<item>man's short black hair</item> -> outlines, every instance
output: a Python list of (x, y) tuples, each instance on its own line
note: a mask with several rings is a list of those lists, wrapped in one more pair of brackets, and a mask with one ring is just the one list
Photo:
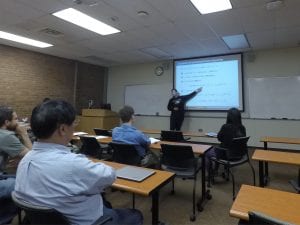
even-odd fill
[(31, 127), (34, 134), (37, 138), (45, 139), (50, 137), (60, 125), (64, 124), (68, 125), (72, 125), (76, 117), (76, 113), (74, 107), (69, 103), (63, 100), (49, 100), (35, 107), (32, 112), (31, 121)]
[(119, 112), (119, 116), (120, 116), (122, 122), (125, 123), (129, 122), (132, 117), (134, 114), (134, 109), (130, 106), (125, 105)]
[(6, 120), (11, 121), (13, 117), (13, 114), (14, 110), (10, 107), (4, 106), (0, 106), (0, 126), (2, 127), (4, 124)]

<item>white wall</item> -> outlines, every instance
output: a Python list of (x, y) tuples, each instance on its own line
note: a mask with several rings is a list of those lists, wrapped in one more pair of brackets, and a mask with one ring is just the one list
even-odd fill
[[(139, 84), (153, 84), (168, 83), (172, 84), (173, 80), (173, 66), (171, 61), (168, 71), (167, 69), (161, 77), (155, 76), (154, 71), (155, 67), (166, 62), (158, 62), (156, 63), (142, 64), (113, 67), (109, 68), (108, 79), (107, 100), (112, 106), (112, 110), (118, 111), (124, 105), (124, 88), (126, 85)], [(295, 76), (300, 75), (300, 48), (289, 48), (287, 49), (281, 49), (253, 52), (254, 56), (254, 60), (248, 60), (247, 56), (244, 57), (244, 79), (251, 77)], [(253, 146), (263, 147), (262, 143), (258, 142), (261, 136), (300, 137), (300, 121), (267, 120), (249, 119), (249, 110), (246, 81), (244, 83), (245, 113), (243, 113), (243, 122), (247, 129), (247, 134), (251, 136), (249, 144)], [(206, 131), (213, 131), (218, 132), (221, 125), (225, 122), (225, 113), (207, 113), (193, 112), (186, 114), (186, 118), (183, 125), (182, 130), (196, 131), (200, 128)], [(155, 129), (169, 129), (169, 117), (147, 116), (141, 116), (136, 119), (135, 125), (140, 128)], [(299, 145), (290, 146), (274, 144), (271, 147), (300, 149)], [(211, 139), (204, 138), (200, 140), (206, 141)]]

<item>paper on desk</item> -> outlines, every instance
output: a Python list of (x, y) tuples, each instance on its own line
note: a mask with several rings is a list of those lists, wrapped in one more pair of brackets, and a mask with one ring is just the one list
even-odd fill
[(152, 144), (159, 142), (160, 140), (152, 137), (149, 138), (151, 143)]
[(97, 139), (98, 140), (99, 139), (108, 138), (108, 136), (104, 136), (100, 135), (96, 136), (98, 135), (85, 135), (85, 137), (92, 137)]
[(85, 132), (74, 132), (73, 135), (76, 136), (89, 134)]
[(207, 136), (212, 137), (217, 137), (217, 133), (213, 132), (209, 132), (204, 134)]
[(100, 139), (109, 138), (109, 136), (105, 136), (99, 135), (94, 137), (97, 139)]

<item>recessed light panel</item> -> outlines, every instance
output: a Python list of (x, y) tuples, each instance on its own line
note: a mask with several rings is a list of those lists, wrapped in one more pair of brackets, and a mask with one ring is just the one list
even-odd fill
[(16, 42), (41, 48), (45, 48), (53, 46), (54, 45), (50, 44), (43, 42), (35, 40), (21, 36), (9, 33), (2, 31), (0, 31), (0, 38)]
[(62, 19), (79, 26), (88, 30), (92, 31), (101, 35), (107, 35), (120, 32), (121, 31), (117, 29), (100, 21), (93, 18), (77, 10), (72, 8), (67, 8), (69, 9), (62, 10), (52, 14), (57, 17)]
[(232, 9), (232, 6), (230, 0), (190, 0), (197, 9), (201, 14), (206, 14), (221, 11)]
[(248, 48), (250, 47), (247, 39), (245, 35), (244, 34), (240, 34), (238, 35), (234, 35), (226, 36), (222, 37), (223, 40), (230, 49), (239, 49)]

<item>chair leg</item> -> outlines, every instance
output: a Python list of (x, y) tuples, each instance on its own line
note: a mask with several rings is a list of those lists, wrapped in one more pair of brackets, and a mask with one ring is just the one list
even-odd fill
[(195, 215), (196, 209), (196, 183), (197, 179), (196, 178), (196, 174), (195, 177), (193, 187), (193, 213), (190, 217), (190, 221), (195, 221), (196, 217)]
[(253, 185), (256, 186), (256, 182), (255, 171), (253, 166), (250, 161), (250, 159), (248, 162), (251, 168), (253, 175)]
[(175, 192), (175, 179), (173, 179), (172, 182), (172, 187), (171, 194), (173, 195)]
[(135, 194), (133, 192), (132, 197), (132, 208), (135, 209)]
[(17, 211), (18, 211), (18, 223), (19, 225), (23, 224), (22, 221), (22, 211), (19, 207)]
[(231, 168), (228, 168), (228, 172), (231, 176), (232, 180), (232, 186), (233, 184), (232, 189), (233, 187), (232, 191), (233, 189), (233, 201), (235, 198), (235, 182), (233, 174), (230, 169)]

